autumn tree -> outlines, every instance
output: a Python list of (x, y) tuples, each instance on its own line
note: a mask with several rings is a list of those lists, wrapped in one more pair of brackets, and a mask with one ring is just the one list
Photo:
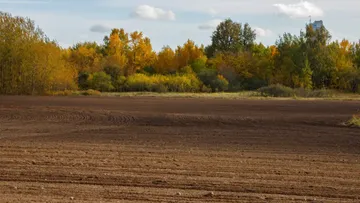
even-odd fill
[(79, 72), (87, 72), (92, 73), (101, 71), (102, 67), (101, 65), (103, 58), (103, 56), (101, 52), (101, 48), (97, 43), (93, 42), (86, 42), (84, 43), (79, 43), (72, 47), (69, 51), (70, 52), (68, 60), (76, 67)]
[(155, 65), (155, 69), (156, 73), (163, 74), (171, 72), (176, 71), (177, 67), (176, 69), (175, 52), (168, 46), (164, 46), (161, 51), (158, 53)]
[(104, 52), (105, 58), (105, 62), (104, 66), (113, 66), (118, 67), (119, 71), (124, 73), (129, 64), (128, 53), (130, 52), (129, 41), (129, 37), (127, 33), (125, 33), (124, 29), (113, 29), (110, 35), (111, 36), (107, 36), (104, 38), (105, 48)]
[(177, 70), (189, 65), (191, 66), (197, 60), (201, 59), (202, 60), (206, 60), (206, 57), (204, 53), (204, 47), (202, 46), (197, 46), (194, 41), (190, 40), (189, 40), (182, 45), (184, 46), (178, 46), (175, 52), (175, 58)]
[(331, 79), (330, 88), (338, 89), (343, 90), (352, 90), (354, 83), (357, 79), (357, 69), (355, 65), (354, 67), (353, 60), (353, 56), (351, 50), (351, 43), (347, 40), (343, 39), (341, 42), (337, 41), (331, 43), (328, 46), (330, 56), (333, 67), (331, 73)]
[(129, 45), (130, 49), (127, 56), (128, 56), (128, 60), (127, 75), (130, 75), (136, 73), (136, 71), (143, 69), (146, 67), (153, 66), (155, 62), (156, 58), (156, 53), (153, 51), (150, 39), (148, 37), (144, 37), (142, 32), (138, 32), (136, 31), (130, 34), (130, 41)]
[(14, 17), (6, 13), (0, 13), (0, 94), (30, 94), (43, 93), (48, 91), (52, 91), (76, 88), (75, 82), (76, 72), (71, 65), (64, 58), (64, 53), (56, 43), (48, 39), (40, 29), (35, 26), (34, 22), (29, 19), (20, 17)]

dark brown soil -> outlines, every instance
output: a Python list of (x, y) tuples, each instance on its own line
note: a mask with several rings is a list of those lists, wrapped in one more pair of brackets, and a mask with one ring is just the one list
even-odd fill
[(360, 202), (360, 129), (347, 127), (342, 124), (360, 111), (360, 102), (350, 101), (278, 101), (165, 98), (135, 97), (124, 98), (0, 96), (0, 202), (202, 202)]

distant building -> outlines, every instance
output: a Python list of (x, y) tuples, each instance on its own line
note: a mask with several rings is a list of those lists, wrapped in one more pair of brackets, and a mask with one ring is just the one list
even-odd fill
[(320, 21), (316, 21), (313, 23), (311, 23), (311, 25), (314, 31), (318, 30), (319, 29), (323, 26), (323, 22), (321, 19)]

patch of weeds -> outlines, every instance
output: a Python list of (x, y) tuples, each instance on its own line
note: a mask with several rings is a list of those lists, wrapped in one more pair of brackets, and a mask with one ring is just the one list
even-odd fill
[(354, 115), (346, 124), (346, 126), (353, 127), (360, 127), (360, 115)]
[(88, 90), (87, 90), (83, 92), (82, 91), (82, 95), (87, 96), (101, 96), (101, 92), (96, 90), (90, 89)]

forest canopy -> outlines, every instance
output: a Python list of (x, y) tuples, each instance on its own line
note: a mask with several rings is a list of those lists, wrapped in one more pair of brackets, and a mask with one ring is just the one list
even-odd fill
[(105, 92), (140, 91), (173, 92), (208, 92), (254, 90), (263, 87), (275, 84), (280, 84), (291, 88), (318, 89), (333, 89), (350, 92), (360, 92), (360, 42), (351, 42), (345, 39), (341, 41), (332, 41), (330, 33), (324, 26), (315, 30), (309, 25), (305, 25), (305, 30), (296, 35), (285, 33), (271, 46), (265, 46), (260, 43), (256, 43), (256, 36), (255, 32), (248, 23), (241, 23), (226, 19), (217, 26), (211, 37), (211, 44), (207, 46), (197, 44), (190, 39), (175, 49), (165, 45), (160, 52), (155, 52), (152, 47), (151, 40), (141, 32), (127, 32), (123, 29), (114, 28), (109, 35), (105, 36), (102, 45), (95, 42), (83, 42), (66, 49), (59, 46), (56, 42), (49, 39), (40, 28), (36, 27), (35, 23), (27, 18), (13, 16), (8, 13), (0, 13), (0, 94), (44, 94), (52, 91), (75, 90), (86, 90), (91, 89)]

